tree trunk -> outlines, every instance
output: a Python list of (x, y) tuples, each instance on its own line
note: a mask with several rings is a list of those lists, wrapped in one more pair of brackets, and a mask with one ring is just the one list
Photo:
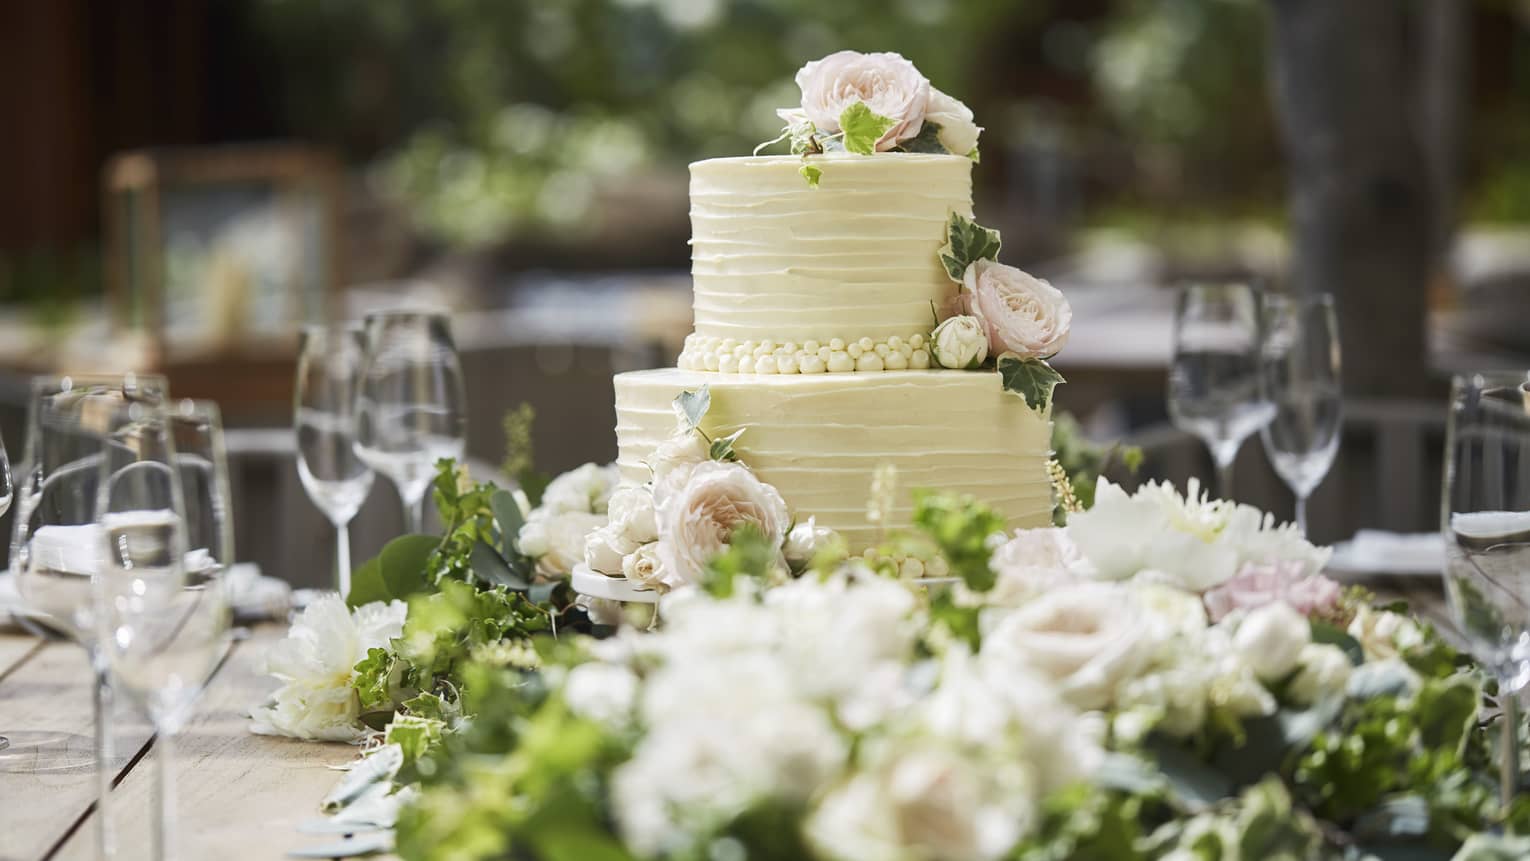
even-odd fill
[(1427, 158), (1422, 123), (1440, 108), (1426, 111), (1429, 72), (1422, 24), (1428, 20), (1417, 5), (1396, 0), (1271, 0), (1275, 100), (1288, 162), (1293, 249), (1293, 288), (1300, 292), (1328, 292), (1336, 296), (1344, 351), (1344, 383), (1349, 394), (1371, 396), (1419, 396), (1436, 391), (1438, 383), (1429, 379), (1426, 328), (1426, 290), (1441, 258), (1443, 195), (1449, 194), (1440, 163)]

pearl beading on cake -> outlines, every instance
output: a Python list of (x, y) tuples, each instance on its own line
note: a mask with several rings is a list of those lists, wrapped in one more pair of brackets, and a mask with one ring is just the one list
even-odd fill
[(802, 341), (742, 340), (693, 334), (688, 336), (676, 366), (683, 370), (750, 374), (801, 374), (923, 370), (932, 366), (928, 337), (923, 333), (914, 333), (906, 337), (894, 336), (879, 340), (866, 337), (851, 340), (832, 338), (826, 341), (810, 340)]

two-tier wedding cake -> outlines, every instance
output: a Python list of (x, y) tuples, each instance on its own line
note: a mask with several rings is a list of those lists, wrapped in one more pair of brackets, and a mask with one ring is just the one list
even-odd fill
[[(1050, 394), (1059, 377), (1043, 361), (1063, 345), (1070, 320), (1066, 301), (1051, 285), (997, 262), (999, 235), (972, 222), (972, 177), (978, 131), (966, 106), (933, 88), (899, 55), (842, 52), (806, 66), (798, 75), (803, 106), (781, 111), (792, 154), (706, 160), (690, 165), (694, 326), (675, 368), (624, 373), (614, 377), (621, 483), (654, 496), (637, 506), (619, 489), (605, 530), (591, 537), (588, 568), (645, 585), (675, 585), (691, 578), (668, 568), (685, 567), (674, 553), (637, 554), (634, 548), (658, 537), (666, 499), (680, 495), (672, 464), (687, 457), (743, 464), (777, 496), (735, 519), (768, 521), (782, 499), (793, 522), (836, 533), (856, 554), (876, 542), (881, 529), (908, 523), (916, 487), (970, 494), (1002, 514), (1012, 528), (1044, 526), (1051, 521)], [(886, 510), (868, 519), (868, 502), (877, 476), (895, 475), (898, 488)], [(702, 543), (724, 544), (726, 534)]]

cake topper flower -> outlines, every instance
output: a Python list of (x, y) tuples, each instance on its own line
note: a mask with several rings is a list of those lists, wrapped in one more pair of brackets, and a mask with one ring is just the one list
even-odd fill
[[(792, 154), (806, 156), (842, 151), (864, 155), (886, 152), (964, 155), (977, 160), (980, 129), (974, 122), (972, 111), (962, 102), (934, 88), (908, 59), (891, 52), (865, 54), (853, 51), (841, 51), (804, 65), (794, 78), (802, 93), (801, 105), (776, 111), (786, 124), (780, 136), (757, 147), (756, 154), (774, 144), (789, 141)], [(815, 189), (823, 175), (821, 166), (805, 162), (800, 172)]]

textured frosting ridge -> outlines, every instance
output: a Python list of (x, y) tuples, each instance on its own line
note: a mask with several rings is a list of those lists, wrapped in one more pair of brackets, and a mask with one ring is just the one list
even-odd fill
[(868, 522), (866, 514), (873, 472), (885, 462), (897, 468), (899, 489), (889, 529), (909, 524), (912, 513), (912, 489), (929, 488), (972, 494), (1004, 515), (1012, 529), (1050, 525), (1053, 502), (1046, 465), (1050, 452), (1050, 420), (1029, 409), (1020, 398), (1003, 391), (997, 374), (947, 370), (897, 371), (869, 374), (728, 375), (664, 369), (624, 373), (615, 376), (618, 460), (625, 482), (642, 483), (650, 478), (646, 463), (657, 446), (676, 431), (672, 401), (680, 392), (710, 385), (712, 405), (701, 428), (713, 438), (747, 427), (735, 446), (740, 458), (783, 495), (798, 521), (813, 515), (819, 524), (837, 530), (857, 552), (878, 542), (878, 529)]
[(690, 186), (695, 333), (704, 338), (784, 342), (904, 338), (929, 331), (934, 322), (931, 305), (941, 309), (956, 295), (957, 287), (945, 274), (937, 258), (950, 212), (971, 216), (971, 160), (958, 155), (880, 154), (873, 157), (831, 154), (809, 160), (823, 171), (819, 188), (810, 188), (798, 171), (804, 160), (793, 156), (711, 159), (690, 165)]

